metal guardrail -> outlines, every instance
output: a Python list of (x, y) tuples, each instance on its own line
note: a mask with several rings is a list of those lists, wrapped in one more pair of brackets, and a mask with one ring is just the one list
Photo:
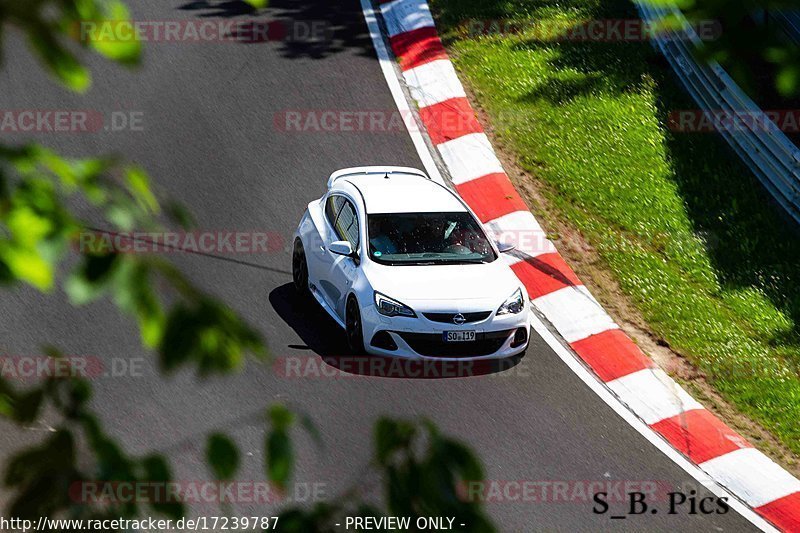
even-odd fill
[(790, 11), (768, 10), (768, 17), (778, 23), (784, 32), (793, 43), (800, 46), (800, 12), (796, 11)]
[(637, 6), (643, 21), (657, 25), (663, 20), (680, 21), (685, 28), (679, 32), (672, 30), (659, 31), (654, 40), (654, 45), (667, 59), (682, 84), (702, 111), (727, 117), (746, 117), (735, 122), (735, 128), (720, 121), (712, 121), (715, 128), (753, 172), (778, 203), (796, 222), (800, 225), (800, 151), (777, 126), (738, 86), (717, 62), (700, 63), (694, 56), (693, 50), (702, 45), (700, 39), (677, 7), (655, 6), (639, 0)]

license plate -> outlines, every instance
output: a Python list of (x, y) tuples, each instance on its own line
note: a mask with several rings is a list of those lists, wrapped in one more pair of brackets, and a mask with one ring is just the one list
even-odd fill
[(443, 332), (443, 342), (466, 342), (475, 341), (476, 335), (476, 331), (447, 331)]

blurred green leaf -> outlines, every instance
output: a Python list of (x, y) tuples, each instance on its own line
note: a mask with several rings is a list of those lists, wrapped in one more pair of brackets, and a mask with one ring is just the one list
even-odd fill
[(49, 516), (55, 509), (67, 505), (68, 493), (64, 489), (77, 479), (75, 464), (75, 445), (72, 433), (64, 429), (60, 429), (50, 435), (41, 443), (13, 455), (8, 462), (5, 474), (5, 483), (7, 487), (14, 487), (18, 489), (6, 510), (11, 516), (27, 519), (34, 519), (38, 516)]
[(30, 423), (37, 419), (39, 414), (43, 399), (43, 393), (42, 389), (38, 388), (20, 395), (13, 401), (13, 418), (17, 423), (24, 424)]
[(78, 180), (71, 163), (51, 151), (38, 146), (31, 146), (31, 153), (36, 162), (42, 165), (59, 178), (64, 185), (71, 189), (78, 185)]
[[(127, 258), (122, 263), (118, 277), (118, 283), (114, 295), (115, 302), (119, 307), (136, 318), (139, 324), (142, 341), (147, 348), (154, 348), (163, 343), (177, 350), (183, 350), (190, 340), (185, 340), (181, 329), (181, 323), (173, 324), (173, 329), (167, 333), (168, 323), (163, 307), (153, 288), (154, 280), (149, 266), (132, 258)], [(172, 370), (173, 355), (162, 357), (162, 366), (168, 370)], [(180, 313), (183, 308), (182, 304), (176, 304), (172, 314)], [(171, 335), (171, 340), (165, 340), (166, 335)]]
[(58, 42), (54, 29), (48, 26), (44, 21), (33, 19), (27, 27), (29, 42), (49, 71), (55, 75), (65, 86), (74, 91), (82, 93), (86, 91), (91, 84), (91, 74), (77, 59), (74, 55)]
[(149, 177), (141, 168), (133, 166), (126, 169), (125, 174), (126, 182), (130, 191), (137, 202), (146, 212), (155, 214), (159, 212), (159, 204), (152, 192)]
[(294, 461), (292, 447), (288, 433), (294, 421), (294, 414), (281, 404), (274, 404), (268, 409), (267, 417), (271, 426), (266, 438), (265, 452), (267, 479), (282, 489), (285, 489), (290, 479)]
[(268, 7), (269, 3), (269, 0), (244, 0), (246, 3), (257, 9), (264, 8)]
[(131, 231), (135, 228), (137, 220), (135, 211), (132, 206), (126, 205), (120, 203), (106, 204), (106, 218), (118, 229), (124, 231)]
[(116, 264), (119, 256), (115, 253), (103, 255), (91, 255), (85, 256), (85, 263), (83, 268), (83, 272), (88, 282), (96, 283), (109, 278), (113, 268)]
[(15, 277), (33, 286), (42, 291), (49, 291), (53, 286), (54, 273), (51, 265), (46, 262), (37, 251), (33, 249), (10, 246), (0, 242), (0, 258), (7, 267), (9, 272)]
[(21, 199), (18, 198), (18, 202), (6, 218), (5, 223), (8, 228), (11, 232), (16, 243), (29, 249), (35, 248), (39, 243), (53, 228), (52, 222), (36, 211), (37, 206), (33, 205), (33, 201), (45, 201), (46, 199), (42, 196), (25, 200), (31, 203), (20, 205)]
[(66, 385), (68, 406), (67, 407), (70, 412), (74, 413), (79, 411), (86, 406), (92, 396), (92, 389), (89, 383), (84, 379), (73, 378), (65, 381)]
[(306, 431), (311, 437), (315, 444), (319, 447), (324, 447), (324, 442), (321, 434), (318, 428), (311, 418), (311, 417), (306, 414), (302, 414), (299, 418), (300, 423)]
[(780, 69), (776, 77), (776, 88), (783, 96), (792, 96), (800, 84), (800, 65), (788, 65), (781, 68)]
[(293, 509), (282, 512), (279, 518), (279, 530), (283, 533), (315, 533), (320, 531), (312, 514), (300, 509)]
[(115, 253), (101, 255), (89, 254), (84, 256), (82, 266), (78, 269), (74, 270), (64, 284), (64, 288), (68, 295), (73, 305), (83, 305), (95, 299), (105, 292), (109, 281), (111, 280), (115, 265), (117, 265), (119, 256)]
[(10, 285), (15, 281), (15, 277), (6, 263), (0, 258), (0, 285)]
[(294, 458), (291, 443), (287, 432), (282, 430), (273, 430), (267, 435), (265, 452), (266, 462), (266, 472), (268, 480), (273, 483), (278, 487), (285, 490), (291, 477)]
[(267, 416), (273, 428), (282, 431), (287, 431), (291, 426), (294, 420), (294, 414), (282, 404), (274, 404), (268, 409)]
[(13, 405), (12, 405), (10, 397), (7, 394), (0, 392), (0, 415), (8, 418), (12, 418), (14, 413)]
[(229, 480), (234, 476), (239, 467), (239, 454), (238, 449), (234, 443), (224, 434), (216, 433), (209, 437), (206, 450), (206, 460), (211, 467), (214, 475), (217, 480)]
[(192, 313), (182, 304), (176, 304), (167, 316), (165, 331), (159, 347), (161, 368), (168, 373), (174, 370), (189, 360), (197, 340), (195, 326), (192, 320)]
[[(159, 455), (152, 455), (145, 458), (142, 462), (142, 466), (144, 470), (144, 481), (151, 483), (167, 483), (171, 481), (171, 473), (169, 467), (165, 458)], [(170, 498), (164, 497), (159, 500), (153, 501), (150, 504), (151, 508), (157, 512), (160, 512), (174, 520), (178, 520), (186, 514), (185, 504), (180, 501), (174, 501)]]
[(484, 478), (483, 468), (479, 460), (472, 450), (462, 443), (451, 439), (443, 439), (440, 445), (441, 453), (441, 457), (452, 470), (452, 472), (460, 474), (462, 479), (471, 481), (480, 480)]
[(0, 168), (0, 217), (5, 210), (5, 203), (9, 200), (9, 195), (8, 182), (5, 174), (2, 168)]
[(783, 63), (789, 59), (790, 55), (787, 49), (778, 47), (768, 47), (764, 52), (764, 56), (767, 61), (774, 63)]
[(113, 38), (103, 38), (108, 32), (103, 32), (103, 24), (115, 30), (119, 29), (121, 23), (131, 23), (130, 14), (126, 5), (118, 0), (107, 0), (102, 5), (94, 4), (102, 9), (102, 13), (97, 10), (85, 10), (82, 19), (77, 22), (78, 37), (82, 43), (87, 44), (104, 56), (121, 64), (132, 65), (138, 64), (141, 56), (141, 44), (136, 38), (135, 33), (131, 32), (130, 39), (116, 31), (110, 32)]
[(259, 357), (266, 351), (260, 334), (249, 326), (228, 307), (221, 303), (205, 296), (199, 296), (197, 302), (191, 305), (183, 304), (175, 305), (167, 318), (166, 329), (159, 349), (163, 367), (167, 370), (173, 370), (186, 361), (193, 360), (198, 364), (200, 375), (206, 375), (215, 372), (229, 372), (243, 367), (245, 354), (249, 352)]
[(375, 436), (376, 456), (377, 460), (380, 465), (388, 465), (393, 454), (396, 450), (409, 447), (416, 432), (414, 427), (411, 423), (403, 421), (398, 421), (386, 418), (380, 418), (376, 424), (375, 429)]
[(169, 218), (183, 229), (190, 229), (196, 225), (190, 211), (185, 208), (184, 206), (174, 201), (168, 201), (164, 208), (165, 212)]

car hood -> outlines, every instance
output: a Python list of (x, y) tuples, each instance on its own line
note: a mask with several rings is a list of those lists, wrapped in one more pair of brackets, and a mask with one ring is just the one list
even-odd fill
[(513, 272), (501, 258), (491, 263), (468, 265), (391, 266), (372, 263), (368, 275), (373, 289), (409, 305), (424, 301), (461, 301), (468, 300), (497, 302), (500, 304), (522, 285)]

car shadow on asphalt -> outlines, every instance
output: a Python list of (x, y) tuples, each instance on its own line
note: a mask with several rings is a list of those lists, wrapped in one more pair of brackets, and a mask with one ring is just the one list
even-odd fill
[(373, 377), (403, 379), (441, 379), (485, 376), (508, 370), (519, 364), (525, 354), (499, 360), (463, 361), (456, 359), (441, 361), (417, 360), (369, 355), (354, 355), (349, 351), (344, 332), (338, 325), (314, 300), (298, 295), (291, 282), (273, 289), (269, 295), (269, 301), (275, 311), (295, 332), (306, 345), (286, 345), (290, 349), (312, 352), (297, 356), (276, 357), (275, 368), (279, 373), (318, 376), (335, 377), (337, 373)]

